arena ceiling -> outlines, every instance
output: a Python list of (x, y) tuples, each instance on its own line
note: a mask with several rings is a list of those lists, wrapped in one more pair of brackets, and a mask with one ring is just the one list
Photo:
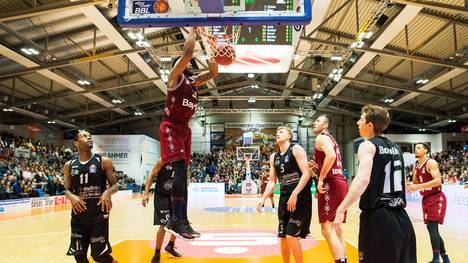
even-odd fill
[[(354, 0), (315, 0), (313, 4), (314, 19), (302, 32), (289, 73), (279, 74), (221, 74), (199, 91), (202, 108), (197, 114), (197, 118), (202, 119), (209, 115), (221, 116), (254, 108), (263, 114), (292, 114), (308, 120), (321, 111), (356, 118), (362, 106), (369, 103), (385, 106), (392, 111), (392, 127), (403, 132), (460, 132), (460, 127), (468, 123), (468, 4), (466, 0), (414, 1)], [(161, 70), (167, 67), (160, 57), (181, 54), (187, 30), (183, 28), (148, 28), (144, 30), (145, 38), (152, 44), (153, 56), (148, 56), (147, 49), (139, 47), (128, 35), (128, 29), (121, 29), (116, 22), (116, 8), (109, 8), (108, 1), (74, 0), (2, 0), (0, 4), (0, 89), (1, 124), (12, 124), (38, 122), (47, 126), (68, 130), (86, 128), (99, 132), (132, 132), (133, 127), (157, 124), (164, 109), (165, 97), (165, 85), (161, 78)], [(372, 36), (364, 41), (364, 46), (350, 48), (362, 24), (373, 19), (376, 24), (372, 29)], [(344, 69), (339, 79), (333, 79), (330, 75), (338, 67)], [(206, 61), (197, 58), (196, 65), (200, 71), (206, 69)], [(331, 55), (343, 54), (343, 61), (331, 61)], [(204, 48), (200, 40), (196, 53), (203, 54)], [(375, 16), (382, 3), (386, 3), (381, 15)], [(254, 104), (247, 101), (251, 97), (257, 98)]]

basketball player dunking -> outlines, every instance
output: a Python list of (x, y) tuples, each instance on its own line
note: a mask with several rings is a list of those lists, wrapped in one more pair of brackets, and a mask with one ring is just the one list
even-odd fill
[(341, 232), (341, 226), (345, 216), (345, 211), (356, 201), (360, 198), (359, 206), (362, 211), (360, 217), (359, 240), (359, 259), (361, 263), (413, 263), (417, 262), (415, 233), (411, 222), (404, 208), (406, 207), (405, 185), (404, 164), (402, 150), (394, 143), (381, 135), (391, 122), (387, 109), (378, 106), (368, 105), (362, 108), (362, 113), (358, 125), (360, 134), (365, 140), (359, 147), (358, 151), (359, 165), (357, 173), (347, 195), (337, 210), (334, 222), (337, 232)]
[(193, 78), (190, 70), (192, 67), (190, 61), (193, 55), (196, 35), (195, 28), (192, 28), (184, 46), (183, 56), (176, 62), (169, 76), (168, 81), (166, 107), (162, 122), (159, 129), (161, 154), (163, 165), (171, 164), (174, 170), (174, 175), (172, 195), (172, 214), (171, 219), (166, 225), (165, 229), (174, 235), (178, 235), (185, 239), (192, 239), (199, 234), (190, 226), (187, 216), (187, 168), (190, 162), (191, 146), (191, 131), (188, 124), (197, 107), (198, 98), (197, 93), (197, 88), (216, 76), (218, 72), (218, 64), (211, 62), (209, 66), (209, 71), (204, 72)]
[[(109, 240), (109, 212), (112, 207), (111, 195), (118, 191), (116, 180), (113, 170), (113, 165), (111, 159), (102, 156), (91, 152), (93, 145), (91, 134), (81, 129), (74, 138), (74, 144), (78, 151), (78, 157), (73, 158), (64, 165), (65, 189), (65, 195), (70, 201), (72, 206), (71, 229), (71, 242), (67, 255), (74, 256), (77, 263), (88, 263), (87, 254), (88, 246), (91, 245), (91, 255), (94, 261), (101, 263), (107, 263), (118, 262), (110, 255), (112, 250)], [(110, 185), (106, 190), (106, 184)]]
[[(149, 193), (150, 187), (153, 183), (154, 179), (156, 178), (154, 197), (154, 225), (159, 225), (159, 228), (156, 237), (155, 253), (150, 263), (160, 263), (160, 252), (164, 237), (165, 234), (164, 225), (169, 221), (172, 207), (171, 203), (171, 199), (173, 175), (174, 172), (171, 165), (167, 165), (163, 167), (162, 161), (158, 160), (152, 170), (146, 181), (144, 193), (142, 197), (142, 204), (145, 208), (149, 201)], [(169, 243), (166, 245), (165, 250), (175, 257), (181, 257), (182, 255), (175, 250), (175, 241), (176, 237), (175, 235), (171, 235)]]
[(319, 176), (317, 187), (318, 193), (318, 199), (319, 221), (321, 225), (321, 230), (323, 235), (326, 239), (335, 262), (339, 263), (347, 261), (345, 254), (345, 242), (342, 233), (337, 233), (332, 223), (335, 218), (335, 214), (336, 210), (346, 195), (348, 187), (343, 175), (341, 157), (339, 147), (334, 138), (330, 135), (329, 130), (331, 123), (331, 118), (326, 115), (320, 115), (314, 123), (314, 131), (317, 136), (315, 142), (314, 158), (318, 168)]
[(433, 253), (433, 258), (430, 263), (440, 263), (440, 256), (442, 256), (443, 262), (447, 263), (451, 261), (446, 253), (444, 242), (438, 230), (438, 225), (444, 223), (447, 203), (445, 195), (442, 191), (442, 181), (437, 162), (433, 159), (427, 157), (429, 150), (429, 145), (422, 143), (418, 143), (415, 147), (415, 155), (418, 160), (415, 165), (413, 172), (413, 184), (410, 184), (406, 187), (408, 192), (420, 191), (420, 193), (423, 197), (422, 204), (424, 218), (424, 222), (427, 226), (429, 232)]
[(281, 192), (278, 207), (278, 217), (279, 221), (278, 232), (278, 236), (280, 239), (281, 252), (284, 263), (289, 263), (291, 251), (296, 263), (303, 263), (303, 252), (299, 238), (305, 238), (309, 233), (312, 209), (311, 182), (309, 171), (309, 166), (306, 153), (300, 145), (291, 144), (292, 134), (291, 128), (282, 126), (277, 129), (276, 140), (279, 147), (279, 152), (273, 153), (270, 158), (270, 172), (269, 181), (265, 191), (257, 205), (257, 211), (261, 212), (263, 206), (266, 198), (274, 191), (277, 179), (279, 179)]

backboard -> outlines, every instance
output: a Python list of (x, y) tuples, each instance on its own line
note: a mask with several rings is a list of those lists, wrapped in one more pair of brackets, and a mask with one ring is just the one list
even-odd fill
[(157, 13), (157, 0), (120, 0), (119, 2), (117, 22), (123, 27), (174, 27), (224, 25), (304, 25), (310, 23), (311, 19), (311, 0), (159, 0), (160, 1), (166, 1), (169, 5), (169, 10), (164, 13)]

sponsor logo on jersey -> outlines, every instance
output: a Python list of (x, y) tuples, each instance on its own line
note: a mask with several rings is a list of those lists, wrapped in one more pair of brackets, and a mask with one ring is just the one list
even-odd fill
[(285, 158), (285, 163), (288, 163), (289, 161), (289, 157), (287, 154)]
[(195, 110), (197, 108), (197, 104), (192, 102), (185, 98), (184, 98), (182, 102), (182, 106), (184, 106), (190, 108), (191, 110)]
[(79, 170), (77, 169), (72, 169), (71, 174), (73, 176), (78, 175), (79, 174)]
[(399, 153), (398, 149), (396, 147), (386, 148), (388, 147), (379, 146), (379, 153), (382, 154), (387, 154), (398, 155)]
[(97, 169), (96, 165), (92, 164), (89, 168), (89, 172), (92, 173), (96, 173)]

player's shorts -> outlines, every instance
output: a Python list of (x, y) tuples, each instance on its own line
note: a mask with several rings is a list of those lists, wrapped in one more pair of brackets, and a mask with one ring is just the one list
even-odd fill
[(164, 195), (157, 192), (155, 192), (154, 197), (154, 225), (166, 225), (169, 220), (170, 220), (172, 209), (172, 205), (171, 196), (167, 195)]
[(110, 255), (112, 251), (108, 236), (109, 228), (108, 219), (100, 222), (91, 224), (82, 224), (74, 222), (71, 223), (71, 241), (67, 255), (72, 256), (86, 256), (89, 245), (91, 245), (91, 255), (94, 257), (100, 257)]
[(363, 211), (360, 216), (359, 245), (359, 255), (360, 263), (417, 263), (416, 252), (416, 240), (413, 226), (405, 210), (401, 208), (388, 208), (385, 207), (370, 211)]
[(296, 205), (296, 210), (292, 212), (287, 210), (287, 203), (290, 197), (290, 194), (281, 193), (279, 202), (278, 207), (278, 217), (279, 221), (278, 230), (278, 237), (286, 237), (286, 235), (302, 238), (305, 238), (310, 232), (310, 226), (312, 211), (312, 198), (310, 188), (306, 187), (308, 189), (305, 189), (298, 195)]
[[(337, 179), (325, 179), (323, 186), (325, 189), (325, 193), (323, 194), (318, 193), (318, 208), (319, 222), (324, 223), (327, 221), (333, 222), (335, 218), (336, 212), (337, 209), (346, 196), (348, 189), (347, 184), (345, 180)], [(345, 212), (344, 223), (346, 222), (346, 214)]]
[(424, 221), (425, 224), (427, 224), (427, 221), (438, 221), (440, 225), (441, 223), (443, 225), (446, 212), (447, 202), (445, 194), (442, 192), (438, 192), (438, 193), (431, 195), (423, 197), (422, 202), (422, 206)]
[(178, 160), (184, 160), (187, 165), (188, 165), (190, 161), (191, 147), (191, 130), (187, 125), (183, 125), (167, 121), (163, 121), (160, 125), (159, 130), (161, 155), (162, 161), (164, 165), (171, 163)]

